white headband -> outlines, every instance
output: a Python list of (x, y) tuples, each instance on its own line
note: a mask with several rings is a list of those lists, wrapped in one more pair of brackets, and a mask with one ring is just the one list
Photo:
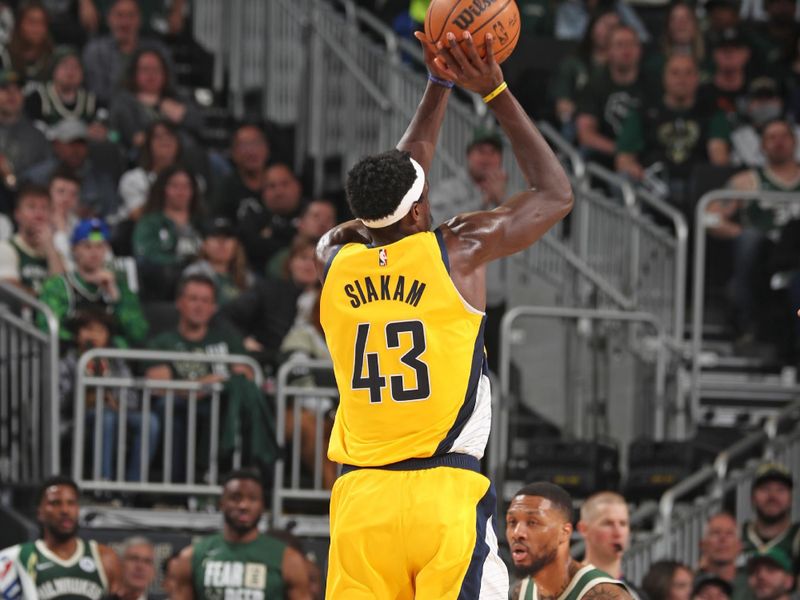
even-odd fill
[(420, 200), (424, 188), (425, 178), (424, 170), (418, 162), (409, 157), (416, 173), (416, 177), (409, 190), (404, 196), (397, 207), (392, 213), (385, 217), (373, 220), (360, 219), (363, 224), (371, 228), (381, 228), (386, 227), (402, 219), (410, 210), (413, 204)]

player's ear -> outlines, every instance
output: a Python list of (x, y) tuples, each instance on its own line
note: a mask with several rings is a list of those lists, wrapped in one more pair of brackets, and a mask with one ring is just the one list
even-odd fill
[(569, 543), (572, 535), (573, 529), (573, 525), (569, 522), (565, 522), (561, 530), (561, 537), (563, 542)]
[(579, 520), (576, 526), (577, 531), (582, 535), (585, 536), (586, 528), (586, 524), (583, 520)]

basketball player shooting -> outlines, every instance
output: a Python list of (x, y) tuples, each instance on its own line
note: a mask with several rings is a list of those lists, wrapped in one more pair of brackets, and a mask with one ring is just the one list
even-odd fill
[[(329, 599), (507, 599), (509, 574), (499, 558), (493, 522), (496, 501), (490, 481), (478, 470), (491, 427), (491, 401), (483, 344), (486, 264), (530, 246), (570, 212), (573, 201), (569, 180), (556, 157), (504, 83), (503, 74), (492, 53), (489, 33), (482, 39), (487, 54), (482, 60), (468, 32), (461, 41), (450, 35), (433, 47), (419, 33), (430, 77), (417, 111), (396, 149), (362, 159), (347, 175), (347, 200), (356, 219), (333, 228), (317, 246), (317, 270), (322, 281), (321, 318), (341, 398), (327, 455), (344, 467), (332, 490), (330, 513), (331, 540), (327, 586)], [(493, 210), (458, 215), (432, 232), (427, 178), (453, 83), (482, 95), (510, 140), (513, 151), (530, 187)]]

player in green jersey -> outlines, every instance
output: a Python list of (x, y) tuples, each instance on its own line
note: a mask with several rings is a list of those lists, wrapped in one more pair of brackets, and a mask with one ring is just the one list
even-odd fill
[(264, 511), (264, 492), (260, 477), (256, 471), (238, 470), (230, 474), (224, 481), (220, 506), (224, 519), (223, 532), (202, 539), (191, 546), (184, 549), (176, 560), (172, 600), (271, 600), (285, 598), (291, 600), (311, 600), (309, 589), (309, 575), (302, 554), (273, 537), (259, 532), (258, 523)]
[(516, 573), (524, 578), (518, 585), (512, 597), (517, 600), (631, 600), (631, 596), (623, 583), (591, 564), (578, 562), (571, 558), (569, 550), (572, 529), (572, 501), (568, 493), (558, 486), (548, 482), (538, 482), (524, 486), (513, 498), (506, 514), (506, 532)]
[(118, 592), (121, 581), (120, 562), (113, 550), (92, 540), (85, 541), (77, 536), (79, 507), (79, 490), (75, 482), (65, 476), (54, 476), (44, 482), (39, 495), (37, 518), (42, 530), (42, 537), (34, 542), (29, 542), (10, 547), (0, 552), (0, 564), (5, 564), (9, 571), (16, 570), (21, 596), (25, 598), (34, 597), (40, 600), (100, 600)]

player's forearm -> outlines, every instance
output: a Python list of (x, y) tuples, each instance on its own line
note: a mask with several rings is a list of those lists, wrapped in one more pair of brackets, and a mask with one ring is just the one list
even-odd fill
[(572, 194), (570, 182), (561, 164), (548, 144), (509, 90), (506, 90), (491, 101), (489, 105), (509, 139), (516, 159), (529, 185), (537, 190), (550, 193), (562, 203), (572, 205)]
[(444, 119), (450, 88), (429, 81), (419, 105), (406, 131), (397, 145), (398, 149), (408, 151), (427, 173), (431, 165), (440, 130)]

